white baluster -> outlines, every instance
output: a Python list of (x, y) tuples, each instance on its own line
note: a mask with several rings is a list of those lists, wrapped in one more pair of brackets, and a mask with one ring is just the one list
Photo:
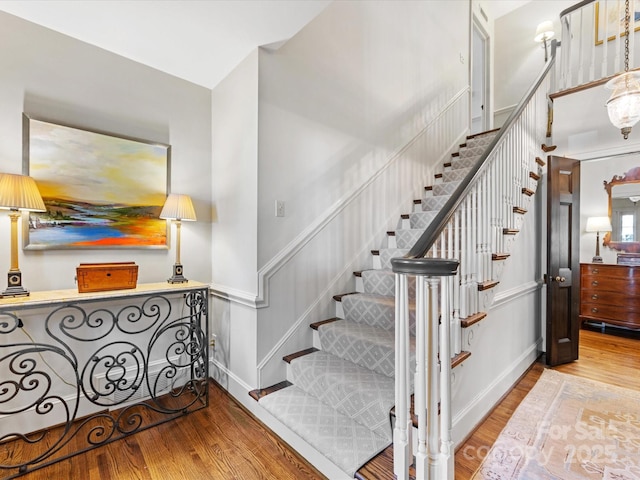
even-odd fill
[[(436, 478), (440, 480), (453, 480), (454, 476), (454, 464), (453, 443), (451, 435), (452, 425), (451, 398), (451, 367), (449, 347), (450, 341), (449, 319), (445, 315), (442, 319), (440, 330), (440, 358), (441, 359), (440, 370), (440, 470)], [(453, 277), (442, 278), (441, 295), (441, 304), (446, 305), (449, 301)]]
[(416, 368), (414, 394), (414, 412), (418, 419), (418, 428), (417, 449), (415, 459), (416, 479), (428, 479), (427, 425), (427, 407), (426, 403), (427, 387), (427, 373), (426, 369), (431, 367), (427, 364), (428, 326), (429, 319), (427, 315), (429, 311), (427, 285), (424, 276), (416, 276)]
[(412, 449), (410, 436), (412, 427), (410, 413), (409, 378), (409, 333), (408, 288), (406, 275), (396, 274), (395, 296), (396, 300), (395, 345), (395, 397), (396, 421), (394, 431), (394, 473), (399, 480), (407, 480), (412, 457)]
[[(427, 425), (428, 437), (427, 441), (428, 457), (428, 477), (423, 477), (432, 480), (438, 479), (437, 475), (439, 452), (439, 442), (440, 432), (438, 419), (439, 415), (439, 376), (440, 368), (438, 360), (438, 321), (439, 317), (438, 298), (438, 286), (440, 282), (440, 278), (428, 278), (429, 290), (430, 313), (427, 325), (427, 357), (428, 361), (427, 376)], [(417, 479), (421, 478), (416, 470)], [(448, 357), (443, 361), (449, 361)]]

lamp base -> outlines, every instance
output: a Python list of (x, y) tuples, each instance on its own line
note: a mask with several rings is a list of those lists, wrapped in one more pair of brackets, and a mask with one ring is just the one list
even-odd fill
[(7, 279), (8, 288), (1, 293), (0, 297), (8, 297), (29, 296), (29, 291), (23, 288), (21, 284), (21, 271), (9, 271)]
[(188, 278), (187, 280), (183, 275), (183, 266), (180, 264), (176, 263), (173, 267), (173, 276), (166, 281), (169, 283), (184, 283), (188, 282)]
[(592, 259), (592, 263), (603, 263), (603, 260), (601, 256), (594, 256)]

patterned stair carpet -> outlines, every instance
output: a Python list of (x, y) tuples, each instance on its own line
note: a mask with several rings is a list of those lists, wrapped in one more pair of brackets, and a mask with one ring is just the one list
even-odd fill
[[(390, 412), (394, 405), (395, 383), (394, 379), (395, 363), (394, 341), (395, 315), (395, 276), (391, 270), (390, 258), (402, 256), (410, 249), (491, 140), (495, 134), (471, 140), (452, 161), (452, 166), (422, 201), (421, 210), (410, 214), (408, 223), (395, 232), (393, 244), (381, 250), (376, 268), (362, 272), (360, 292), (343, 296), (338, 311), (340, 319), (318, 327), (314, 342), (321, 350), (291, 360), (286, 378), (292, 385), (261, 397), (258, 403), (351, 477), (360, 467), (392, 443), (392, 423)], [(411, 332), (415, 334), (415, 307), (410, 307)], [(411, 336), (412, 363), (415, 359), (415, 338)], [(415, 282), (410, 281), (410, 298), (415, 298)]]

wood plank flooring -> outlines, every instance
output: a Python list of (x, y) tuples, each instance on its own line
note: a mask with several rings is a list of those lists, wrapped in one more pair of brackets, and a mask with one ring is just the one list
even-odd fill
[[(210, 383), (210, 407), (194, 413), (60, 463), (23, 475), (20, 480), (187, 480), (232, 479), (246, 480), (263, 479), (324, 479), (322, 475), (236, 402), (216, 384)], [(560, 371), (603, 382), (640, 390), (640, 339), (625, 338), (592, 331), (581, 330), (580, 359), (576, 362), (555, 368)], [(516, 408), (538, 379), (544, 367), (542, 363), (536, 363), (460, 447), (456, 453), (456, 480), (466, 480), (470, 478)], [(360, 478), (380, 480), (394, 479), (387, 460), (382, 457), (382, 464), (375, 466), (372, 462), (359, 472)]]
[[(241, 406), (220, 387), (211, 380), (209, 407), (174, 420), (61, 462), (21, 476), (19, 480), (193, 480), (262, 479), (285, 480), (324, 479), (319, 472)], [(0, 469), (0, 479), (5, 476)]]

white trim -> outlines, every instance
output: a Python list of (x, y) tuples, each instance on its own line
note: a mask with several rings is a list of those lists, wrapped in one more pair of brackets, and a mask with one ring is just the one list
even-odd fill
[(517, 104), (513, 104), (508, 106), (497, 109), (494, 112), (494, 117), (499, 115), (508, 114), (509, 114), (514, 111), (517, 106)]
[(212, 283), (210, 286), (210, 294), (214, 296), (240, 304), (254, 308), (256, 308), (256, 297), (254, 293), (238, 290), (224, 285)]
[(496, 294), (491, 308), (496, 308), (512, 301), (520, 297), (524, 296), (541, 289), (541, 284), (536, 281), (529, 281), (529, 282), (522, 284), (510, 289), (497, 293)]
[[(224, 365), (220, 363), (213, 358), (210, 358), (209, 364), (209, 376), (217, 382), (223, 384), (212, 374), (214, 368), (219, 370), (230, 379), (232, 379), (236, 385), (241, 387), (247, 394), (255, 388), (252, 387), (237, 376)], [(227, 384), (226, 390), (230, 391)]]
[(456, 447), (460, 445), (468, 433), (472, 431), (487, 413), (495, 406), (497, 401), (502, 397), (504, 393), (514, 386), (516, 382), (529, 367), (534, 363), (538, 356), (542, 343), (542, 338), (540, 337), (531, 345), (506, 369), (497, 377), (484, 389), (478, 392), (476, 396), (461, 410), (454, 416), (452, 424), (454, 433), (453, 438), (456, 443)]

